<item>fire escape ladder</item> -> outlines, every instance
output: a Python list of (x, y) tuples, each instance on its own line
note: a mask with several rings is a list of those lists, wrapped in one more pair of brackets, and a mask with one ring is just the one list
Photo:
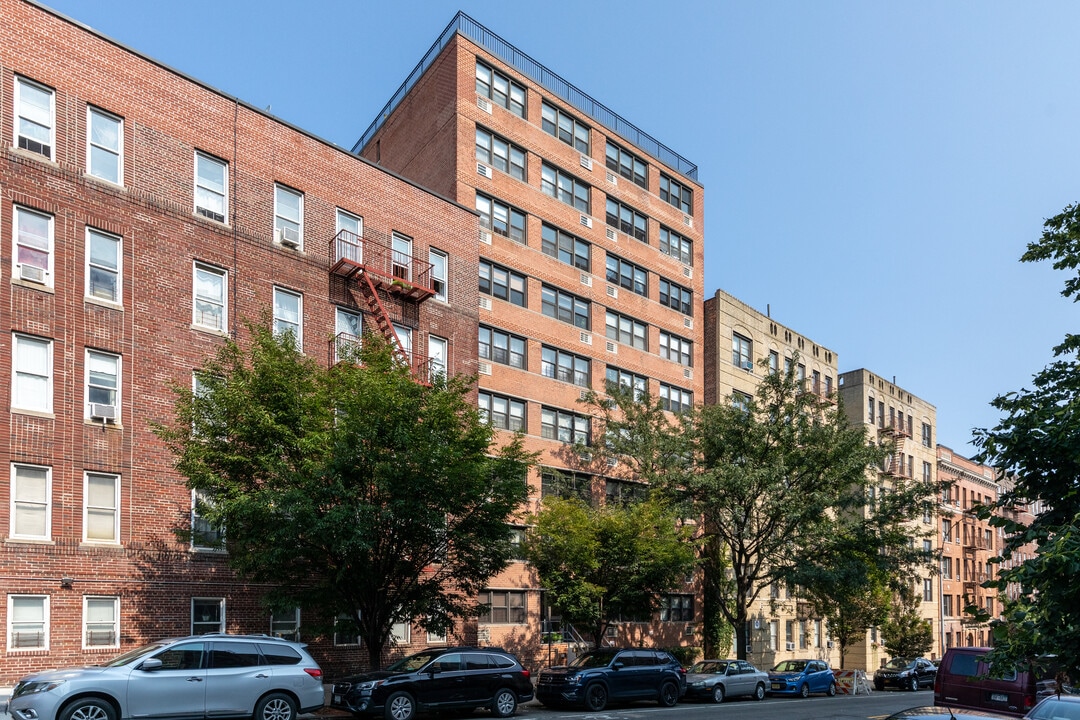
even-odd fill
[(389, 342), (396, 360), (411, 368), (410, 359), (401, 344), (399, 337), (379, 296), (369, 272), (362, 272), (359, 282), (361, 292), (373, 316), (381, 334)]

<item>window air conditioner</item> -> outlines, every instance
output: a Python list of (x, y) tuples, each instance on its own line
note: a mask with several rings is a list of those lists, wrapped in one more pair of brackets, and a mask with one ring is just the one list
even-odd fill
[(290, 228), (278, 228), (275, 232), (275, 239), (283, 246), (295, 249), (299, 247), (300, 243), (300, 237), (299, 232)]
[(745, 361), (744, 361), (742, 366), (745, 370), (753, 372), (753, 362), (749, 360)]
[(795, 643), (793, 642), (786, 642), (785, 645), (785, 649), (788, 651), (794, 651), (795, 647)]
[(107, 404), (95, 403), (91, 403), (90, 410), (91, 419), (100, 420), (107, 422), (115, 422), (116, 418), (116, 406)]
[(19, 276), (21, 280), (42, 284), (46, 282), (48, 271), (43, 268), (31, 265), (23, 264), (18, 264)]

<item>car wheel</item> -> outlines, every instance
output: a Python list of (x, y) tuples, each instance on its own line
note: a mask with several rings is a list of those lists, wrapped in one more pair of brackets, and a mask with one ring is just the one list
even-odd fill
[(722, 703), (724, 699), (725, 695), (724, 687), (718, 683), (714, 688), (712, 698), (715, 703)]
[(59, 716), (59, 720), (116, 720), (116, 712), (111, 704), (103, 700), (95, 698), (85, 698), (68, 705)]
[(876, 690), (880, 692), (884, 690), (884, 683), (875, 683), (874, 686)]
[(515, 693), (507, 688), (502, 688), (496, 692), (491, 708), (492, 713), (495, 717), (504, 718), (510, 717), (515, 713), (517, 706), (517, 698)]
[(799, 693), (802, 698), (808, 698), (810, 693), (809, 687), (807, 683), (803, 683), (800, 689)]
[(764, 684), (759, 683), (756, 687), (753, 696), (754, 700), (759, 701), (763, 700), (766, 695), (766, 690)]
[(919, 690), (919, 684), (917, 676), (913, 675), (910, 679), (909, 685), (909, 689), (913, 692)]
[(836, 682), (830, 682), (827, 691), (827, 695), (831, 697), (835, 696), (837, 692)]
[(658, 699), (659, 704), (664, 707), (671, 707), (677, 704), (679, 697), (679, 690), (675, 683), (671, 682), (663, 682), (660, 688)]
[[(599, 712), (606, 708), (608, 699), (608, 694), (606, 688), (602, 685), (598, 683), (594, 683), (586, 688), (585, 693), (585, 705), (590, 711)], [(394, 720), (403, 720), (396, 718)]]
[(411, 695), (406, 692), (398, 692), (389, 696), (386, 701), (384, 714), (386, 720), (411, 720), (415, 714), (415, 703)]
[(257, 705), (253, 716), (254, 720), (296, 720), (297, 714), (296, 702), (290, 697), (282, 693), (271, 693), (261, 699)]

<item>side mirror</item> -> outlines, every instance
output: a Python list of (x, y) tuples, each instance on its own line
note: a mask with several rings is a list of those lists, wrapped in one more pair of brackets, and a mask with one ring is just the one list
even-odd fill
[(162, 661), (157, 658), (148, 658), (141, 663), (139, 667), (140, 670), (149, 672), (161, 669), (162, 665)]
[(624, 663), (621, 661), (616, 661), (612, 663), (612, 668), (616, 670), (620, 669), (624, 667)]

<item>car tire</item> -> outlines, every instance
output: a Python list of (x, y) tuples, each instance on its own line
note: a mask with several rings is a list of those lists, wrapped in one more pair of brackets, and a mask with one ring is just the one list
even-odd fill
[(677, 685), (673, 682), (668, 681), (661, 684), (658, 696), (658, 702), (661, 707), (673, 707), (678, 703), (679, 697), (679, 690)]
[(874, 686), (876, 690), (880, 692), (884, 691), (885, 687), (884, 683), (875, 683)]
[(835, 696), (837, 692), (837, 687), (835, 682), (830, 682), (827, 691), (827, 696), (831, 697)]
[(804, 682), (800, 688), (799, 693), (800, 697), (805, 698), (809, 697), (810, 693), (809, 685)]
[(492, 716), (500, 718), (506, 718), (515, 714), (517, 707), (517, 698), (515, 693), (511, 690), (507, 688), (502, 688), (496, 691), (491, 707)]
[(116, 720), (117, 716), (115, 708), (109, 702), (96, 698), (84, 698), (67, 705), (58, 716), (58, 720)]
[[(586, 687), (584, 694), (584, 698), (586, 707), (589, 711), (596, 712), (602, 711), (606, 708), (608, 700), (608, 693), (606, 687), (599, 683), (595, 683)], [(401, 720), (395, 718), (392, 720)]]
[(722, 703), (725, 697), (725, 693), (723, 685), (717, 684), (713, 690), (712, 698), (714, 703)]
[(412, 720), (416, 713), (416, 708), (414, 699), (408, 692), (397, 692), (390, 695), (385, 702), (384, 714), (385, 720)]
[(766, 697), (766, 693), (765, 684), (759, 683), (756, 687), (752, 697), (756, 701), (761, 701)]
[(254, 720), (296, 720), (298, 714), (296, 701), (288, 695), (281, 693), (272, 693), (263, 697), (256, 705), (253, 716)]
[(910, 679), (909, 685), (909, 689), (913, 692), (918, 691), (919, 687), (918, 677), (913, 675)]

